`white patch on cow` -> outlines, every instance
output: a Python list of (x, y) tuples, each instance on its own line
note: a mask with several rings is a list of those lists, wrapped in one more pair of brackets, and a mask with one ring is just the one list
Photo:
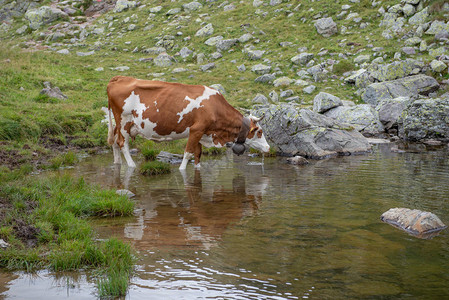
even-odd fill
[(204, 86), (205, 89), (202, 95), (201, 95), (195, 99), (193, 99), (188, 96), (184, 97), (186, 98), (184, 99), (189, 101), (188, 105), (187, 105), (181, 112), (177, 113), (179, 116), (178, 124), (182, 121), (184, 115), (185, 115), (193, 111), (193, 109), (197, 109), (203, 106), (201, 104), (203, 100), (208, 100), (212, 95), (219, 94), (217, 90)]
[(261, 138), (258, 138), (257, 134), (260, 129), (258, 129), (255, 133), (254, 137), (250, 139), (248, 137), (244, 143), (250, 147), (263, 152), (268, 152), (270, 148), (270, 147), (266, 140), (264, 135), (262, 134)]
[(219, 143), (215, 144), (213, 140), (213, 136), (212, 134), (210, 135), (203, 135), (200, 141), (199, 141), (203, 146), (208, 148), (211, 147), (215, 147), (219, 148), (224, 146)]

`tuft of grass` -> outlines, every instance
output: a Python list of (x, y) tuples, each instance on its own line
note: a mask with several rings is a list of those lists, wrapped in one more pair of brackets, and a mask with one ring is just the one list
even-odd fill
[(156, 161), (150, 161), (143, 163), (140, 167), (140, 173), (144, 175), (157, 175), (166, 174), (171, 172), (171, 168), (170, 164), (164, 162)]
[(160, 153), (160, 150), (156, 149), (155, 143), (152, 141), (145, 141), (140, 148), (140, 150), (142, 154), (147, 161), (154, 161), (159, 153)]
[(67, 153), (57, 156), (50, 160), (50, 165), (47, 167), (54, 170), (67, 166), (73, 166), (78, 160), (78, 159), (75, 153), (71, 151), (67, 152)]
[(205, 148), (203, 147), (202, 155), (217, 155), (224, 154), (226, 151), (226, 147), (223, 147), (219, 148), (215, 147)]

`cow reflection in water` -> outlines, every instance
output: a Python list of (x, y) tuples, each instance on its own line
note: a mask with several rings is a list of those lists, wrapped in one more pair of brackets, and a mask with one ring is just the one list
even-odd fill
[[(194, 247), (202, 249), (208, 249), (218, 242), (228, 226), (239, 221), (244, 217), (254, 215), (258, 208), (269, 181), (269, 177), (259, 176), (252, 176), (248, 179), (241, 175), (237, 175), (230, 181), (217, 186), (212, 180), (209, 173), (205, 169), (197, 171), (189, 178), (186, 173), (182, 173), (185, 191), (173, 190), (169, 188), (162, 190), (152, 190), (139, 200), (143, 210), (135, 223), (125, 224), (124, 237), (133, 240), (137, 249), (150, 249), (156, 247)], [(202, 176), (208, 181), (203, 183)]]

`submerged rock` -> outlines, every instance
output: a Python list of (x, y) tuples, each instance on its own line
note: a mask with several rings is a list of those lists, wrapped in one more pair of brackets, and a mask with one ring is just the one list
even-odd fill
[(426, 212), (419, 210), (415, 209), (401, 208), (392, 208), (386, 212), (381, 215), (381, 220), (391, 225), (403, 230), (412, 235), (419, 238), (428, 239), (434, 237), (441, 231), (448, 227), (434, 214), (430, 212)]
[(304, 157), (300, 156), (296, 156), (288, 158), (287, 157), (287, 162), (290, 164), (298, 165), (302, 165), (309, 164), (309, 162)]
[(172, 164), (179, 164), (181, 163), (183, 159), (183, 155), (170, 153), (165, 151), (161, 151), (157, 156), (156, 158), (159, 162), (160, 161)]

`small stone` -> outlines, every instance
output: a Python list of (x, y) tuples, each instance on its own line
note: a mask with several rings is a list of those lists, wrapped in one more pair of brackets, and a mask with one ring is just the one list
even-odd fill
[(135, 194), (130, 191), (126, 189), (119, 189), (121, 190), (117, 190), (116, 193), (117, 194), (121, 196), (128, 196), (126, 197), (131, 198), (135, 196)]
[(307, 94), (311, 94), (315, 91), (316, 87), (317, 86), (311, 85), (303, 89), (303, 92)]
[(212, 88), (218, 90), (221, 94), (225, 95), (226, 93), (225, 89), (224, 88), (221, 84), (213, 84), (209, 86)]
[(238, 71), (242, 72), (246, 71), (246, 68), (244, 64), (242, 64), (237, 67)]
[(275, 79), (275, 75), (273, 74), (263, 74), (265, 75), (260, 76), (255, 79), (255, 82), (266, 83), (273, 82)]
[(210, 63), (200, 66), (201, 71), (205, 72), (215, 68), (216, 67), (215, 63)]
[(253, 103), (262, 104), (268, 104), (269, 102), (268, 103), (268, 98), (262, 94), (258, 93), (252, 100)]
[(269, 66), (261, 64), (257, 64), (251, 68), (251, 71), (259, 75), (268, 74), (271, 70), (271, 66)]
[(0, 248), (5, 249), (9, 247), (10, 246), (9, 243), (6, 242), (2, 239), (0, 239)]
[(305, 158), (301, 156), (296, 156), (288, 158), (287, 157), (287, 161), (289, 164), (300, 165), (304, 165), (309, 164), (308, 160)]
[(208, 24), (196, 32), (195, 36), (199, 37), (203, 37), (212, 35), (214, 33), (214, 29), (212, 24), (210, 23)]
[(70, 54), (69, 50), (67, 49), (62, 49), (58, 51), (57, 52), (57, 53), (66, 55)]
[(329, 37), (337, 33), (338, 32), (337, 25), (332, 19), (333, 18), (330, 17), (326, 18), (318, 19), (315, 23), (315, 27), (318, 33), (321, 35), (325, 37)]
[(293, 80), (287, 77), (283, 77), (276, 79), (273, 83), (275, 87), (283, 86), (287, 86), (291, 84), (293, 81)]

